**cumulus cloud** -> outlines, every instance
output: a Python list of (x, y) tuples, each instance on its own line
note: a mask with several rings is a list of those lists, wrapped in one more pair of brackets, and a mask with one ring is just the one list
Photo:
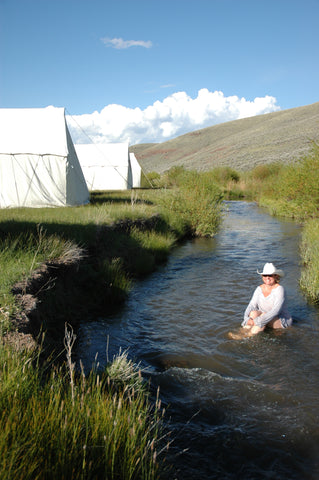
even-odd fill
[(110, 38), (106, 37), (101, 39), (101, 40), (104, 44), (107, 47), (111, 47), (117, 49), (126, 49), (132, 47), (139, 46), (137, 47), (151, 48), (153, 44), (152, 43), (151, 41), (135, 40), (125, 40), (121, 38)]
[(252, 101), (236, 96), (225, 97), (222, 91), (211, 92), (204, 88), (198, 91), (197, 97), (193, 99), (185, 92), (177, 92), (167, 97), (162, 101), (157, 101), (144, 109), (136, 108), (129, 108), (116, 104), (107, 105), (99, 112), (67, 117), (68, 123), (74, 143), (100, 143), (127, 142), (131, 145), (142, 143), (156, 143), (166, 141), (188, 132), (229, 121), (272, 112), (281, 109), (276, 104), (276, 98), (271, 96), (257, 97)]

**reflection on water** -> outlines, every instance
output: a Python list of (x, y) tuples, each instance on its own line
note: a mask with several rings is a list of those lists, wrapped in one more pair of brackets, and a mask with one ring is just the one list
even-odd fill
[[(227, 202), (227, 211), (221, 232), (213, 239), (200, 239), (189, 242), (175, 250), (166, 265), (145, 280), (137, 283), (126, 305), (118, 314), (81, 326), (78, 354), (87, 368), (93, 363), (97, 353), (100, 364), (104, 363), (121, 349), (129, 349), (129, 354), (150, 376), (154, 386), (160, 385), (161, 399), (168, 404), (169, 427), (175, 439), (168, 458), (174, 468), (169, 477), (179, 479), (296, 479), (319, 480), (319, 425), (318, 421), (319, 363), (318, 343), (319, 311), (307, 303), (297, 287), (300, 271), (298, 247), (300, 228), (297, 224), (272, 218), (251, 203), (239, 202)], [(288, 306), (296, 322), (291, 329), (278, 332), (270, 331), (249, 339), (238, 341), (228, 340), (227, 333), (240, 325), (245, 307), (260, 279), (255, 270), (270, 260), (285, 271), (284, 285), (286, 289)]]

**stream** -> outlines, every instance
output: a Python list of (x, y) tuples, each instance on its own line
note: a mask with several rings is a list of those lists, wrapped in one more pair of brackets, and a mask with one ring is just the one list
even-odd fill
[[(165, 462), (172, 467), (167, 477), (171, 480), (234, 479), (319, 480), (319, 415), (318, 411), (319, 385), (319, 309), (308, 302), (298, 287), (301, 268), (299, 250), (301, 226), (296, 222), (274, 218), (253, 203), (233, 201), (225, 203), (224, 220), (219, 232), (213, 239), (195, 239), (175, 248), (165, 265), (142, 281), (136, 282), (125, 305), (117, 313), (88, 323), (83, 321), (78, 336), (77, 356), (82, 360), (85, 368), (90, 368), (97, 359), (102, 366), (122, 349), (138, 364), (154, 388), (160, 387), (160, 397), (166, 406), (166, 425), (171, 434), (172, 443)], [(238, 329), (243, 318), (243, 313), (260, 278), (256, 271), (261, 270), (265, 262), (272, 262), (286, 273), (281, 282), (285, 288), (288, 308), (294, 319), (293, 327), (278, 331), (268, 330), (254, 337), (241, 340), (229, 340), (227, 333)]]

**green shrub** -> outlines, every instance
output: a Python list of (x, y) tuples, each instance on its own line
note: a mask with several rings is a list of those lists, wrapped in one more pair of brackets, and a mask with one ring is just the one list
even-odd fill
[(175, 166), (173, 167), (172, 167), (166, 172), (162, 175), (162, 182), (163, 184), (166, 188), (179, 186), (187, 172), (184, 167), (185, 166)]
[(249, 174), (250, 178), (254, 181), (264, 181), (272, 177), (279, 175), (279, 173), (282, 167), (282, 165), (278, 163), (268, 163), (270, 164), (266, 164), (258, 165), (255, 167), (253, 169)]
[(219, 168), (214, 168), (210, 173), (212, 177), (212, 180), (222, 186), (226, 186), (228, 182), (232, 182), (237, 183), (240, 179), (240, 174), (235, 170), (229, 167), (217, 167)]
[(221, 219), (221, 207), (222, 195), (219, 187), (211, 181), (210, 175), (193, 171), (185, 171), (179, 178), (179, 187), (171, 191), (167, 191), (166, 198), (161, 199), (167, 210), (175, 212), (189, 228), (191, 233), (198, 236), (213, 236), (216, 232), (219, 226)]
[(262, 189), (262, 204), (266, 206), (271, 205), (273, 210), (276, 209), (276, 214), (288, 216), (296, 218), (307, 218), (318, 215), (319, 207), (319, 145), (313, 144), (312, 151), (305, 157), (293, 164), (282, 166), (276, 176), (269, 177), (265, 180)]
[(153, 188), (151, 187), (157, 188), (161, 186), (161, 175), (157, 172), (150, 172), (146, 174), (142, 171), (141, 184), (141, 188)]

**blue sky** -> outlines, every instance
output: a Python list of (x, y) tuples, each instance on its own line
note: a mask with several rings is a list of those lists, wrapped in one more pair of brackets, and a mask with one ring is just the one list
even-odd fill
[(319, 70), (318, 61), (319, 33), (319, 0), (74, 0), (0, 0), (0, 108), (31, 108), (51, 105), (65, 107), (69, 121), (74, 120), (71, 132), (78, 143), (84, 143), (83, 130), (96, 141), (128, 141), (132, 143), (163, 141), (189, 131), (234, 119), (311, 104), (318, 101)]

